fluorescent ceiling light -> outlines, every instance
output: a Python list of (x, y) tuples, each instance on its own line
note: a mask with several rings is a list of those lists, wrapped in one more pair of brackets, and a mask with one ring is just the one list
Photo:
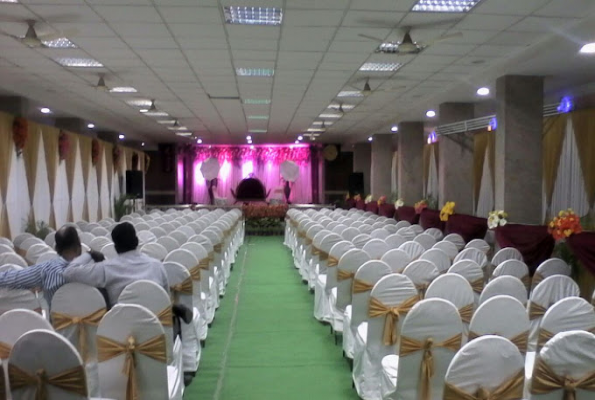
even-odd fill
[(121, 140), (125, 139), (125, 135), (121, 134), (117, 137)]
[(173, 124), (177, 121), (173, 120), (158, 120), (157, 122), (161, 124)]
[(430, 118), (432, 118), (436, 116), (436, 112), (433, 110), (429, 110), (426, 112), (426, 116)]
[(51, 111), (49, 108), (45, 107), (44, 107), (40, 109), (40, 112), (44, 114), (48, 114), (52, 112)]
[(330, 126), (335, 122), (331, 121), (315, 121), (311, 124), (314, 125), (321, 125)]
[(137, 91), (138, 90), (133, 87), (114, 87), (110, 89), (109, 92), (116, 93), (136, 93)]
[(412, 11), (423, 12), (442, 12), (463, 13), (468, 12), (482, 0), (418, 0), (412, 9)]
[(145, 115), (155, 117), (165, 117), (169, 116), (169, 114), (165, 112), (161, 111), (148, 111), (144, 113)]
[(399, 126), (395, 125), (391, 127), (391, 132), (398, 132), (398, 127)]
[(270, 77), (274, 76), (274, 69), (268, 68), (236, 68), (236, 73), (238, 76), (253, 77)]
[(310, 132), (315, 132), (320, 133), (325, 131), (319, 128), (308, 128), (307, 131)]
[(184, 131), (188, 129), (187, 127), (183, 126), (174, 126), (170, 127), (167, 127), (168, 130), (179, 131)]
[(251, 140), (252, 139), (250, 135), (246, 137), (247, 140)]
[(134, 99), (130, 100), (127, 100), (126, 103), (133, 106), (146, 107), (150, 107), (152, 103), (152, 101), (151, 100), (141, 99)]
[(269, 118), (269, 116), (265, 115), (252, 115), (248, 116), (248, 119), (253, 120), (268, 120)]
[(329, 109), (334, 109), (338, 110), (342, 107), (343, 110), (346, 111), (351, 110), (356, 107), (354, 106), (356, 105), (346, 104), (333, 103), (328, 106)]
[(92, 123), (90, 123), (86, 126), (90, 129), (96, 128), (94, 127), (96, 126)]
[(283, 12), (281, 8), (273, 7), (261, 7), (229, 6), (224, 6), (224, 14), (226, 23), (231, 24), (258, 25), (281, 25), (283, 17)]
[(146, 113), (150, 110), (146, 109), (140, 109), (139, 111), (142, 113)]
[(336, 114), (324, 113), (319, 115), (319, 118), (325, 118), (338, 119), (342, 117), (342, 115), (340, 114)]
[(18, 3), (18, 0), (0, 0), (0, 3)]
[(96, 60), (91, 58), (67, 57), (57, 57), (53, 59), (61, 65), (65, 67), (71, 67), (92, 68), (96, 68), (103, 67), (103, 64)]
[(76, 48), (77, 46), (67, 38), (60, 38), (49, 41), (43, 41), (43, 44), (48, 47), (53, 48)]
[(190, 132), (176, 132), (176, 135), (181, 136), (187, 137), (192, 135), (192, 133)]
[(385, 63), (367, 62), (362, 65), (359, 70), (369, 72), (392, 72), (396, 71), (404, 65), (400, 63)]
[(582, 54), (595, 54), (595, 42), (591, 43), (588, 43), (583, 46), (582, 47), (579, 52)]
[(337, 97), (363, 97), (363, 94), (360, 92), (362, 91), (342, 91), (338, 93)]
[(477, 90), (477, 94), (481, 96), (486, 96), (490, 94), (490, 89), (486, 87), (482, 87)]
[(268, 131), (265, 129), (249, 129), (249, 132), (252, 133), (265, 133)]
[(271, 103), (271, 100), (269, 99), (244, 99), (243, 102), (244, 104), (251, 105), (267, 105)]

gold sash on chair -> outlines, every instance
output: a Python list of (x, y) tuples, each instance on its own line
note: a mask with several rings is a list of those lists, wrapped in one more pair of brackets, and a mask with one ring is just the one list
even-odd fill
[[(170, 286), (170, 289), (172, 296), (173, 303), (176, 304), (179, 302), (179, 295), (193, 295), (193, 281), (192, 276), (190, 276), (184, 280), (176, 285)], [(200, 269), (199, 272), (200, 275)]]
[(530, 392), (533, 394), (546, 394), (557, 390), (564, 389), (562, 400), (576, 400), (576, 389), (595, 392), (595, 372), (591, 372), (579, 379), (574, 379), (570, 377), (557, 375), (543, 359), (538, 358), (535, 365), (532, 380)]
[(173, 325), (173, 313), (172, 308), (170, 305), (157, 314), (157, 316), (159, 320), (163, 326), (172, 327)]
[(356, 273), (348, 270), (338, 269), (337, 274), (337, 279), (338, 281), (342, 281), (350, 279), (353, 279)]
[(543, 317), (546, 312), (548, 308), (540, 305), (534, 302), (531, 302), (529, 309), (529, 319), (532, 321), (539, 318)]
[(313, 241), (313, 240), (307, 237), (305, 237), (305, 239), (304, 244), (308, 246), (308, 245), (312, 245)]
[(484, 286), (484, 278), (480, 278), (474, 281), (470, 281), (470, 284), (474, 292), (480, 294), (482, 293)]
[(531, 285), (531, 279), (530, 275), (526, 275), (521, 278), (521, 280), (522, 282), (528, 290), (530, 289)]
[(312, 255), (318, 256), (319, 258), (319, 260), (323, 261), (327, 259), (329, 255), (327, 253), (320, 249), (314, 246), (312, 248)]
[(54, 330), (59, 331), (74, 325), (76, 325), (78, 330), (78, 349), (84, 362), (88, 361), (87, 334), (86, 325), (97, 326), (107, 311), (104, 307), (86, 316), (82, 317), (77, 317), (56, 312), (51, 312), (51, 319)]
[(420, 400), (432, 400), (431, 389), (431, 379), (434, 375), (434, 362), (432, 350), (439, 347), (448, 349), (454, 352), (460, 350), (462, 339), (462, 334), (458, 334), (440, 343), (435, 343), (433, 339), (429, 338), (422, 342), (415, 339), (403, 336), (401, 338), (401, 344), (399, 353), (400, 357), (404, 357), (419, 351), (424, 351), (420, 372)]
[(223, 244), (219, 243), (215, 245), (214, 244), (213, 248), (215, 252), (220, 253), (222, 252), (222, 245)]
[(327, 263), (327, 267), (334, 267), (338, 265), (339, 261), (340, 260), (331, 255), (329, 255), (328, 258)]
[(12, 348), (11, 346), (6, 343), (2, 342), (0, 342), (0, 360), (4, 360), (9, 358), (10, 352)]
[(395, 306), (388, 306), (372, 296), (370, 299), (368, 314), (370, 318), (385, 316), (385, 321), (383, 333), (383, 343), (388, 346), (397, 344), (398, 335), (396, 326), (402, 313), (406, 313), (419, 301), (419, 297), (416, 295), (405, 300), (401, 303)]
[(374, 285), (364, 281), (357, 279), (354, 278), (353, 283), (352, 289), (352, 293), (356, 294), (363, 293), (370, 291), (371, 291)]
[(469, 324), (472, 318), (474, 310), (474, 305), (475, 304), (471, 303), (467, 305), (462, 307), (458, 310), (462, 321), (464, 323)]
[(543, 328), (540, 328), (539, 330), (537, 347), (537, 351), (538, 351), (551, 339), (552, 339), (555, 334)]
[(479, 388), (476, 392), (472, 394), (468, 393), (445, 381), (443, 400), (517, 400), (523, 398), (524, 374), (524, 370), (520, 370), (509, 379), (493, 390), (489, 391), (483, 388)]
[(214, 260), (214, 252), (210, 252), (208, 255), (208, 260), (209, 262), (213, 262)]
[(298, 238), (306, 238), (306, 236), (305, 232), (301, 231), (298, 230), (297, 235)]
[(158, 335), (138, 345), (134, 337), (130, 336), (125, 344), (120, 343), (106, 337), (101, 336), (97, 336), (98, 350), (98, 358), (99, 362), (104, 362), (122, 355), (126, 357), (123, 367), (122, 373), (127, 376), (126, 400), (140, 400), (137, 387), (135, 354), (139, 353), (160, 362), (165, 363), (167, 359), (166, 354), (166, 346), (165, 335)]
[(43, 369), (38, 370), (34, 376), (12, 364), (8, 364), (8, 369), (9, 379), (12, 391), (29, 387), (36, 387), (34, 400), (46, 400), (49, 398), (47, 388), (48, 385), (53, 386), (62, 390), (82, 396), (88, 396), (85, 370), (83, 366), (78, 366), (64, 371), (49, 378)]
[(429, 285), (428, 283), (422, 283), (420, 284), (415, 284), (415, 286), (419, 293), (419, 299), (422, 300), (425, 298), (425, 294), (427, 289)]
[(538, 272), (536, 272), (533, 277), (531, 283), (532, 288), (534, 288), (541, 282), (546, 278), (541, 274)]
[[(518, 349), (523, 355), (527, 352), (528, 342), (528, 338), (529, 332), (525, 331), (509, 339)], [(477, 332), (470, 331), (468, 335), (468, 340), (469, 342), (483, 335), (479, 335)], [(499, 336), (503, 335), (491, 333), (492, 335)], [(486, 335), (488, 334), (483, 334)]]

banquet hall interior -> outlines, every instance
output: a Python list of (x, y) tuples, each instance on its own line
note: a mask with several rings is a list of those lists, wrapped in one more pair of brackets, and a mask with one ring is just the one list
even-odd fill
[[(402, 400), (594, 400), (595, 388), (595, 0), (0, 0), (0, 400), (110, 399), (115, 400), (249, 399)], [(126, 239), (136, 245), (124, 251), (115, 227), (135, 228)], [(74, 277), (82, 262), (89, 276)], [(167, 285), (149, 277), (163, 275)]]

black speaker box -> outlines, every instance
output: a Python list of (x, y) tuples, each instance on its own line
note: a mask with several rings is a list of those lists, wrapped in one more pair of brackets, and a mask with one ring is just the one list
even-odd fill
[(349, 178), (348, 187), (350, 196), (354, 196), (356, 194), (360, 194), (364, 197), (364, 176), (362, 172), (350, 173)]
[(126, 173), (126, 194), (134, 198), (139, 199), (143, 198), (144, 192), (143, 179), (143, 175), (141, 171), (127, 170)]

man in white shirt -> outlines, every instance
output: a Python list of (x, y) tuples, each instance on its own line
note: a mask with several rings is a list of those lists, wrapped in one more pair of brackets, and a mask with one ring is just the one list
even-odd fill
[(111, 234), (118, 256), (112, 259), (93, 264), (92, 255), (87, 253), (80, 256), (73, 260), (68, 267), (64, 270), (63, 275), (67, 282), (78, 282), (106, 290), (110, 307), (116, 304), (121, 293), (126, 286), (138, 280), (148, 280), (157, 283), (169, 293), (169, 287), (165, 270), (161, 262), (142, 253), (137, 249), (139, 242), (135, 229), (130, 223), (124, 222), (115, 226)]

